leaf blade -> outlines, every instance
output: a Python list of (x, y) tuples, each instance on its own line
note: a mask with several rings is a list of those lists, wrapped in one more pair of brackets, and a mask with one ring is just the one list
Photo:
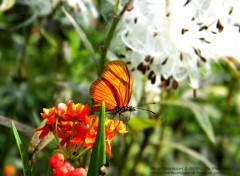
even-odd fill
[(101, 104), (101, 108), (99, 117), (99, 121), (97, 134), (96, 139), (94, 144), (90, 161), (89, 167), (88, 176), (95, 176), (99, 175), (99, 168), (105, 164), (106, 164), (106, 152), (105, 133), (105, 104), (103, 101)]
[(25, 151), (19, 135), (17, 130), (13, 121), (12, 122), (12, 127), (15, 139), (20, 153), (22, 161), (23, 167), (23, 169), (24, 175), (28, 176), (32, 176), (32, 174), (28, 160), (27, 154), (26, 151)]
[(175, 100), (170, 100), (166, 101), (161, 101), (160, 104), (176, 106), (186, 108), (184, 109), (189, 109), (193, 114), (200, 126), (203, 130), (211, 142), (214, 144), (216, 143), (216, 141), (213, 128), (209, 118), (210, 118), (206, 108), (202, 105), (200, 105), (190, 101), (186, 101), (186, 99), (183, 103), (183, 101)]

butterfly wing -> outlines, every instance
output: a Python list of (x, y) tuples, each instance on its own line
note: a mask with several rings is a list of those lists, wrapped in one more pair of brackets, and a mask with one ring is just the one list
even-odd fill
[(93, 83), (90, 88), (90, 93), (95, 104), (92, 109), (95, 110), (99, 110), (101, 102), (101, 101), (105, 101), (107, 110), (114, 110), (116, 106), (117, 107), (123, 107), (127, 106), (131, 97), (132, 87), (133, 81), (128, 69), (126, 65), (123, 61), (115, 60), (117, 61), (112, 61), (107, 63), (104, 68), (101, 78), (100, 78)]
[(116, 90), (116, 94), (117, 100), (116, 98), (117, 106), (119, 107), (123, 107), (127, 106), (131, 97), (132, 87), (133, 81), (126, 64), (123, 61), (117, 60), (109, 62), (108, 62), (104, 68), (103, 72), (102, 77), (103, 78), (107, 80), (113, 85)]
[(100, 78), (93, 82), (93, 83), (90, 88), (90, 94), (94, 103), (93, 107), (92, 105), (92, 110), (94, 111), (98, 111), (100, 110), (101, 102), (104, 101), (106, 105), (106, 110), (113, 110), (116, 106), (117, 104), (113, 91), (107, 82)]

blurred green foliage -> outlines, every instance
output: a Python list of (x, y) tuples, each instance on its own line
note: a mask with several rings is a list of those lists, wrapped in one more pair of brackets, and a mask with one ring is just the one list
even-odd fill
[[(64, 16), (60, 6), (58, 10), (48, 15), (40, 17), (36, 17), (30, 24), (23, 23), (34, 15), (30, 5), (24, 5), (20, 3), (16, 3), (10, 10), (0, 14), (0, 95), (1, 99), (0, 104), (0, 115), (16, 120), (34, 128), (38, 126), (41, 120), (40, 113), (44, 107), (51, 107), (60, 102), (66, 102), (71, 99), (76, 102), (87, 103), (91, 102), (88, 89), (91, 82), (96, 78), (97, 74), (93, 62), (90, 58), (89, 53), (83, 46), (81, 41), (71, 25), (65, 25), (59, 22), (58, 16)], [(16, 162), (16, 156), (20, 160), (17, 150), (16, 143), (10, 128), (1, 126), (0, 131), (0, 154), (2, 158), (1, 167), (7, 162), (14, 163), (17, 168), (21, 162)], [(95, 28), (89, 29), (85, 31), (98, 51), (99, 44), (102, 43), (103, 38), (100, 27), (97, 32)], [(35, 173), (47, 169), (47, 159), (49, 156), (49, 151), (48, 154), (39, 154), (39, 158), (45, 158), (45, 162), (39, 162), (38, 167), (34, 167)], [(22, 135), (24, 144), (27, 148), (29, 144), (29, 136)]]
[[(225, 175), (233, 175), (240, 171), (240, 153), (239, 149), (240, 141), (240, 91), (239, 70), (234, 70), (225, 62), (213, 64), (213, 72), (198, 91), (198, 97), (194, 98), (190, 89), (182, 84), (177, 90), (167, 90), (163, 93), (166, 95), (159, 104), (149, 105), (157, 115), (140, 111), (132, 116), (127, 124), (129, 132), (124, 136), (117, 136), (114, 140), (112, 147), (112, 155), (108, 175), (148, 175), (156, 169), (160, 170), (164, 167), (197, 167), (204, 171), (205, 167), (217, 167)], [(13, 119), (35, 129), (42, 120), (39, 114), (44, 107), (51, 107), (61, 102), (66, 102), (71, 99), (75, 102), (92, 104), (89, 94), (90, 84), (98, 77), (95, 62), (91, 57), (90, 53), (84, 46), (75, 30), (69, 23), (65, 24), (59, 20), (64, 17), (61, 7), (65, 7), (73, 15), (70, 8), (63, 3), (59, 3), (51, 9), (49, 13), (41, 11), (34, 11), (33, 5), (23, 4), (18, 1), (10, 10), (0, 13), (0, 115)], [(21, 173), (21, 163), (16, 144), (11, 129), (3, 125), (0, 128), (0, 155), (2, 159), (0, 163), (0, 170), (7, 163), (13, 163)], [(89, 27), (81, 26), (92, 45), (97, 57), (100, 57), (100, 46), (103, 45), (108, 27), (101, 17)], [(46, 175), (48, 158), (55, 146), (54, 140), (50, 145), (36, 155), (33, 167), (33, 173), (39, 175)], [(26, 133), (20, 133), (24, 146), (28, 147), (30, 138)], [(223, 168), (232, 168), (225, 173)], [(148, 115), (151, 119), (145, 119)], [(89, 162), (86, 157), (85, 163)]]

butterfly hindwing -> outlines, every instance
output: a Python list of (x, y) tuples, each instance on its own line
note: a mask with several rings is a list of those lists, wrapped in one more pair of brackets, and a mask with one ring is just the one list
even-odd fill
[(111, 110), (115, 108), (117, 103), (112, 93), (112, 91), (110, 87), (101, 79), (97, 79), (91, 86), (90, 89), (90, 93), (92, 97), (94, 103), (94, 107), (93, 105), (92, 110), (96, 110), (99, 111), (100, 107), (102, 101), (105, 101), (106, 106), (106, 110)]

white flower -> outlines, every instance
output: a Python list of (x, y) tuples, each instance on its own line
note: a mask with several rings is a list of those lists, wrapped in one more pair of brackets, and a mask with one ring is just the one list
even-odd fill
[(210, 74), (211, 62), (223, 57), (230, 56), (240, 61), (240, 0), (135, 0), (133, 3), (133, 9), (124, 13), (117, 30), (117, 34), (112, 43), (111, 49), (120, 54), (124, 54), (134, 65), (140, 72), (148, 74), (149, 79), (153, 84), (159, 76), (162, 80), (167, 80), (171, 79), (175, 81), (180, 82), (187, 79), (192, 88), (198, 89), (200, 77)]

